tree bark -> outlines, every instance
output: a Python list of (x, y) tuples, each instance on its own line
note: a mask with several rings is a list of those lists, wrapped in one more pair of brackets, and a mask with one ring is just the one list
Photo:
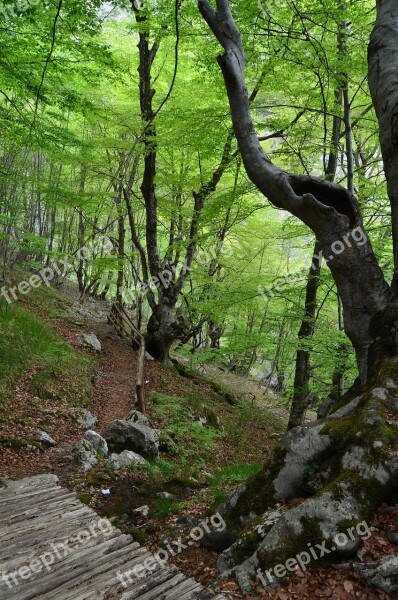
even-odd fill
[(398, 3), (394, 0), (377, 0), (377, 19), (371, 37), (368, 52), (369, 75), (368, 79), (373, 103), (379, 123), (379, 134), (384, 165), (387, 182), (387, 189), (391, 207), (394, 268), (394, 275), (392, 285), (393, 292), (398, 293), (398, 88), (397, 81), (398, 59)]

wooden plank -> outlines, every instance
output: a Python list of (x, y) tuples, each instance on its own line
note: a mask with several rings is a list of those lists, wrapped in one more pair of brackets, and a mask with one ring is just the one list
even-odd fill
[[(73, 582), (77, 583), (80, 577), (82, 576), (95, 566), (107, 569), (109, 565), (117, 565), (126, 553), (126, 546), (130, 543), (130, 539), (122, 539), (130, 536), (119, 536), (115, 545), (114, 541), (108, 542), (98, 543), (98, 540), (92, 540), (94, 544), (89, 542), (81, 550), (77, 550), (64, 559), (54, 563), (51, 567), (51, 571), (40, 572), (37, 576), (14, 588), (13, 600), (31, 600), (37, 596), (41, 596), (47, 593), (53, 594), (53, 591), (58, 589), (66, 583), (73, 586)], [(141, 551), (146, 556), (146, 552), (139, 548), (137, 552)]]
[(3, 497), (8, 495), (8, 493), (14, 493), (18, 490), (26, 490), (30, 488), (43, 487), (48, 487), (50, 483), (54, 486), (59, 483), (58, 477), (52, 474), (45, 474), (41, 475), (29, 477), (18, 480), (7, 480), (4, 485), (4, 487), (0, 487), (0, 495)]
[[(49, 535), (49, 530), (45, 530), (41, 535), (34, 535), (20, 539), (6, 549), (1, 552), (0, 558), (2, 561), (2, 566), (8, 570), (15, 570), (19, 564), (25, 560), (29, 560), (28, 555), (32, 557), (43, 554), (46, 552), (54, 550), (53, 546), (58, 547), (68, 541), (72, 542), (74, 537), (83, 531), (91, 531), (85, 522), (79, 528), (72, 521), (67, 528), (64, 527), (51, 534), (51, 542), (48, 541)], [(114, 530), (111, 535), (105, 537), (110, 540), (120, 535), (120, 531)], [(104, 538), (103, 534), (99, 533), (95, 536), (97, 540)]]
[(46, 516), (50, 517), (53, 515), (58, 515), (60, 507), (67, 512), (83, 508), (81, 504), (77, 499), (69, 499), (67, 498), (50, 504), (48, 511), (46, 509), (46, 515), (43, 515), (43, 511), (41, 509), (36, 507), (27, 509), (23, 508), (21, 509), (17, 507), (11, 510), (8, 516), (3, 515), (0, 519), (0, 540), (3, 531), (10, 527), (17, 528), (19, 523), (25, 523), (27, 527), (29, 522), (34, 522), (35, 524), (41, 519), (45, 520)]
[(57, 520), (57, 524), (51, 527), (51, 523), (41, 516), (34, 516), (31, 518), (27, 518), (26, 521), (20, 521), (15, 524), (11, 523), (10, 525), (0, 528), (4, 537), (4, 542), (11, 535), (19, 533), (21, 537), (26, 533), (33, 532), (37, 529), (39, 532), (42, 528), (57, 531), (59, 527), (63, 526), (68, 520), (72, 520), (76, 521), (82, 518), (88, 521), (92, 516), (87, 507), (75, 505), (70, 507), (61, 505), (60, 510), (64, 509), (64, 512), (55, 513), (55, 517), (61, 517)]
[(54, 497), (58, 495), (66, 493), (61, 488), (55, 487), (49, 488), (38, 488), (31, 491), (25, 493), (13, 494), (10, 495), (10, 498), (2, 499), (0, 501), (0, 509), (8, 504), (11, 500), (13, 504), (21, 502), (22, 503), (26, 503), (30, 499), (36, 498), (39, 502), (42, 497), (44, 501), (48, 498)]
[[(115, 586), (117, 583), (116, 574), (118, 570), (124, 571), (128, 564), (131, 568), (141, 563), (151, 556), (144, 548), (136, 548), (134, 544), (123, 548), (116, 552), (104, 556), (103, 560), (97, 562), (91, 561), (91, 568), (78, 573), (76, 568), (73, 579), (69, 579), (62, 585), (57, 586), (57, 592), (63, 600), (72, 600), (76, 598), (76, 594), (86, 590), (91, 593), (94, 590), (98, 590), (108, 582), (108, 584), (113, 581)], [(52, 600), (52, 590), (48, 593), (40, 596), (40, 600)]]
[(183, 574), (179, 572), (170, 579), (169, 579), (152, 589), (147, 592), (142, 593), (138, 590), (134, 591), (128, 591), (122, 595), (121, 600), (158, 600), (163, 599), (163, 595), (171, 589), (176, 587), (181, 581), (184, 581), (185, 577)]
[(80, 501), (77, 499), (75, 494), (72, 494), (65, 490), (66, 491), (57, 491), (57, 493), (41, 494), (35, 498), (33, 503), (31, 494), (26, 498), (8, 502), (0, 505), (0, 522), (8, 517), (9, 519), (30, 511), (40, 511), (42, 506), (50, 507), (54, 504), (67, 500), (73, 500), (76, 504)]
[[(123, 585), (118, 575), (129, 572), (152, 557), (150, 553), (116, 528), (106, 531), (98, 527), (102, 520), (93, 510), (80, 503), (75, 494), (61, 488), (56, 477), (51, 475), (25, 479), (18, 482), (7, 482), (7, 486), (0, 488), (0, 600), (50, 600), (54, 598), (62, 600), (162, 600), (217, 600), (212, 592), (206, 590), (196, 581), (186, 578), (174, 565), (166, 565), (162, 570), (158, 564), (155, 571), (149, 571), (144, 578), (126, 581), (127, 587)], [(41, 557), (50, 552), (55, 559), (48, 569), (44, 567), (38, 572), (30, 573), (31, 577), (23, 580), (18, 572), (21, 567), (30, 565), (32, 560), (43, 564)], [(10, 589), (2, 575), (15, 573), (18, 584)], [(84, 531), (91, 535), (79, 544), (76, 535)], [(69, 541), (65, 557), (61, 545)], [(57, 556), (54, 547), (59, 551)]]

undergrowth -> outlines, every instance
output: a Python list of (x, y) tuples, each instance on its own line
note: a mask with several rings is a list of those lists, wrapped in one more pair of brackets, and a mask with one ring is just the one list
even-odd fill
[[(91, 390), (91, 382), (95, 361), (89, 356), (75, 352), (71, 346), (61, 338), (55, 330), (43, 319), (37, 316), (19, 304), (15, 303), (0, 313), (0, 409), (4, 410), (14, 395), (16, 386), (26, 370), (31, 369), (32, 373), (28, 384), (33, 395), (44, 400), (53, 400), (71, 402), (75, 405), (85, 405), (90, 398)], [(48, 314), (55, 309), (59, 302), (59, 297), (53, 295), (46, 289), (46, 303), (44, 310), (48, 310)]]

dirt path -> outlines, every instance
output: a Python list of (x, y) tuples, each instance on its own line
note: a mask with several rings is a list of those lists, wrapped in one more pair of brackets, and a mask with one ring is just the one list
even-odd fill
[[(124, 417), (134, 408), (135, 398), (134, 394), (136, 366), (136, 355), (131, 346), (118, 335), (114, 327), (106, 322), (110, 307), (107, 302), (87, 298), (82, 305), (79, 301), (76, 286), (67, 282), (62, 286), (61, 290), (74, 304), (73, 308), (78, 322), (80, 316), (84, 318), (84, 326), (80, 328), (81, 333), (95, 334), (101, 342), (102, 350), (102, 355), (95, 380), (90, 410), (98, 419), (97, 429), (101, 431), (109, 421)], [(73, 337), (70, 341), (75, 347), (77, 343), (75, 330)]]
[(99, 372), (94, 385), (91, 410), (98, 419), (97, 429), (102, 430), (108, 422), (126, 416), (128, 412), (134, 408), (135, 400), (134, 386), (136, 370), (136, 355), (132, 348), (123, 339), (116, 335), (114, 328), (106, 323), (92, 321), (92, 330), (97, 336), (101, 343), (104, 355), (101, 361)]

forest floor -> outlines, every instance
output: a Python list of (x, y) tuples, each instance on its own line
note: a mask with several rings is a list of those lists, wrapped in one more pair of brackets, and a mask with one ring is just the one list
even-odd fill
[[(40, 287), (0, 317), (0, 332), (4, 348), (0, 355), (0, 479), (14, 479), (41, 473), (55, 473), (65, 485), (76, 491), (81, 499), (154, 552), (176, 528), (188, 531), (204, 513), (210, 515), (231, 490), (256, 471), (270, 454), (285, 430), (288, 414), (281, 401), (271, 393), (266, 395), (257, 384), (224, 372), (214, 365), (201, 365), (192, 377), (181, 376), (175, 369), (150, 361), (145, 364), (146, 393), (149, 417), (157, 428), (166, 428), (178, 442), (178, 453), (162, 453), (160, 458), (146, 466), (116, 474), (107, 470), (100, 464), (87, 474), (79, 473), (79, 467), (70, 461), (70, 447), (84, 435), (84, 429), (79, 426), (71, 409), (81, 406), (90, 410), (99, 420), (95, 428), (100, 434), (109, 421), (123, 417), (134, 408), (134, 386), (136, 367), (136, 352), (107, 324), (106, 316), (109, 310), (107, 303), (89, 299), (80, 305), (74, 284), (65, 283), (60, 291)], [(257, 582), (253, 582), (253, 592), (241, 593), (234, 582), (225, 580), (219, 589), (229, 598), (269, 598), (282, 600), (316, 598), (339, 600), (355, 598), (384, 599), (389, 597), (383, 592), (369, 589), (360, 575), (350, 571), (314, 568), (305, 572), (297, 571), (290, 577), (283, 589), (266, 591), (257, 589)], [(388, 541), (387, 530), (398, 531), (398, 504), (391, 510), (380, 509), (371, 525), (372, 536), (361, 546), (362, 560), (370, 562), (382, 556), (396, 553), (396, 548)], [(182, 571), (209, 586), (219, 574), (216, 566), (218, 555), (195, 544), (171, 559)], [(95, 333), (103, 346), (100, 356), (83, 348), (78, 338), (83, 333)], [(46, 431), (56, 442), (56, 447), (38, 449), (34, 441), (38, 428)], [(219, 417), (220, 426), (199, 427), (196, 420), (210, 411)], [(233, 406), (227, 402), (223, 391), (232, 391), (239, 402)], [(147, 516), (133, 510), (143, 505), (150, 507)]]

